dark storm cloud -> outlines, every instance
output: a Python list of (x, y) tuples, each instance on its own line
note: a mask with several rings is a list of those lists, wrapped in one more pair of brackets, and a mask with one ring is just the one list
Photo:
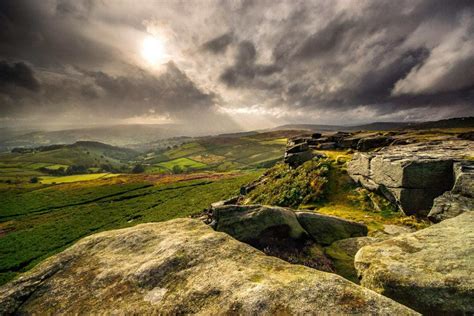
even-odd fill
[[(119, 103), (124, 105), (116, 110), (122, 111), (129, 111), (128, 115), (135, 114), (142, 114), (151, 109), (174, 115), (180, 112), (180, 116), (191, 115), (197, 110), (207, 111), (213, 104), (214, 95), (203, 93), (172, 61), (166, 65), (166, 72), (158, 76), (151, 75), (144, 71), (140, 71), (136, 76), (112, 76), (103, 72), (85, 72), (85, 74), (94, 80), (96, 86), (104, 92), (104, 101), (113, 103), (116, 108)], [(133, 103), (132, 107), (128, 106)]]
[[(323, 120), (332, 116), (337, 123), (385, 119), (430, 119), (437, 116), (474, 115), (474, 0), (375, 0), (371, 1), (345, 0), (324, 1), (288, 0), (233, 1), (221, 0), (186, 1), (140, 1), (139, 5), (132, 1), (93, 0), (0, 0), (0, 59), (9, 61), (0, 63), (0, 116), (21, 116), (25, 113), (94, 113), (98, 120), (111, 117), (120, 119), (154, 113), (178, 119), (192, 120), (199, 113), (215, 118), (216, 110), (241, 113), (248, 107), (255, 113), (291, 120)], [(141, 40), (150, 35), (162, 38), (169, 63), (154, 68), (144, 61), (140, 53)]]
[(231, 43), (232, 43), (233, 39), (233, 33), (229, 32), (215, 38), (205, 43), (203, 46), (204, 49), (212, 52), (216, 54), (224, 52)]
[(67, 64), (88, 65), (96, 66), (113, 58), (117, 58), (114, 50), (98, 41), (93, 41), (86, 37), (81, 28), (87, 23), (87, 17), (92, 9), (93, 1), (56, 1), (10, 0), (0, 1), (0, 51), (0, 55), (7, 58), (27, 60), (38, 66), (47, 67), (62, 67)]
[(40, 87), (39, 83), (35, 77), (33, 71), (29, 66), (22, 62), (11, 63), (11, 64), (5, 61), (0, 61), (0, 88), (3, 87), (8, 88), (8, 86), (18, 86), (33, 91), (38, 91)]
[[(435, 1), (367, 1), (335, 1), (332, 6), (329, 2), (300, 2), (283, 17), (278, 16), (277, 23), (271, 23), (266, 29), (272, 30), (271, 39), (266, 46), (262, 45), (258, 49), (271, 49), (273, 59), (269, 62), (278, 72), (278, 81), (272, 75), (268, 80), (262, 75), (256, 84), (257, 74), (252, 66), (260, 52), (249, 45), (243, 54), (239, 54), (234, 65), (223, 70), (219, 78), (231, 88), (258, 88), (262, 90), (259, 102), (272, 99), (278, 104), (286, 104), (294, 109), (319, 110), (341, 112), (359, 107), (370, 108), (375, 115), (423, 107), (428, 105), (447, 109), (451, 106), (466, 109), (465, 116), (474, 114), (472, 92), (474, 81), (474, 1)], [(261, 10), (271, 17), (271, 11), (265, 9), (265, 3), (252, 10)], [(255, 42), (265, 40), (265, 34), (251, 39)], [(250, 21), (243, 18), (242, 24), (251, 25)]]
[(263, 77), (271, 75), (282, 70), (281, 68), (274, 64), (265, 65), (256, 63), (257, 53), (256, 49), (253, 43), (249, 41), (243, 41), (239, 43), (234, 65), (228, 68), (221, 74), (220, 79), (223, 82), (228, 86), (232, 87), (243, 86), (250, 86), (254, 84), (253, 80), (257, 77)]

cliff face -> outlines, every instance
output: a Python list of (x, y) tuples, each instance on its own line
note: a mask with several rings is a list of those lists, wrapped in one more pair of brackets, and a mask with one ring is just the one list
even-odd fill
[(216, 232), (200, 221), (191, 219), (179, 219), (166, 222), (140, 225), (130, 228), (106, 232), (86, 237), (63, 252), (49, 259), (21, 277), (0, 289), (0, 314), (20, 313), (65, 314), (158, 314), (197, 314), (206, 315), (225, 314), (262, 315), (285, 314), (353, 314), (410, 315), (417, 314), (410, 309), (367, 289), (354, 284), (337, 275), (319, 271), (298, 265), (293, 265), (269, 256), (223, 233)]

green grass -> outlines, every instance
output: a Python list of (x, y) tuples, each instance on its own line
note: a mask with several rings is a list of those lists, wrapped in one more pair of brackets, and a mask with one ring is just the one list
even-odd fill
[(259, 177), (259, 171), (232, 177), (227, 176), (219, 178), (212, 177), (201, 179), (180, 181), (177, 175), (177, 182), (165, 183), (152, 183), (144, 181), (135, 183), (128, 183), (99, 185), (100, 181), (83, 182), (59, 185), (31, 191), (25, 190), (0, 192), (0, 198), (7, 202), (1, 204), (0, 232), (4, 235), (0, 237), (0, 283), (8, 281), (18, 273), (29, 269), (45, 258), (64, 249), (80, 238), (96, 232), (130, 226), (140, 223), (162, 221), (178, 217), (184, 217), (200, 212), (213, 202), (230, 197), (238, 193), (241, 186)]
[(184, 170), (192, 168), (193, 169), (202, 169), (206, 167), (207, 167), (207, 165), (203, 163), (195, 161), (191, 159), (187, 158), (179, 158), (158, 164), (158, 166), (171, 170), (173, 169), (173, 167), (177, 166)]
[(118, 176), (118, 174), (102, 173), (96, 173), (94, 174), (85, 174), (66, 176), (52, 177), (54, 176), (45, 176), (40, 178), (40, 182), (43, 184), (68, 183), (72, 182), (85, 181), (94, 180), (102, 178), (106, 178), (111, 177)]
[(49, 165), (45, 167), (46, 169), (53, 170), (57, 170), (61, 168), (66, 169), (70, 166), (62, 164), (52, 164), (54, 165)]
[(286, 146), (288, 139), (286, 138), (278, 138), (276, 139), (263, 141), (259, 142), (264, 145), (284, 145)]
[(187, 143), (182, 145), (175, 149), (172, 149), (164, 153), (169, 159), (174, 159), (182, 157), (184, 157), (205, 151), (206, 149), (196, 142), (190, 142), (192, 143)]

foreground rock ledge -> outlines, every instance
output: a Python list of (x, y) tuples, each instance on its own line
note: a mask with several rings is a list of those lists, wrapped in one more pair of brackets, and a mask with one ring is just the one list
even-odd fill
[(381, 293), (418, 311), (428, 314), (474, 314), (474, 212), (467, 212), (456, 217), (411, 234), (406, 234), (378, 243), (361, 248), (355, 258), (355, 266), (361, 279), (362, 285)]
[(301, 266), (289, 264), (277, 258), (266, 256), (261, 252), (222, 233), (216, 232), (199, 221), (191, 219), (179, 219), (161, 223), (143, 224), (130, 228), (106, 232), (86, 237), (63, 252), (49, 259), (18, 279), (0, 288), (0, 314), (16, 313), (115, 314), (244, 314), (353, 314), (411, 315), (416, 313), (404, 306), (367, 289), (356, 285), (336, 275), (315, 270)]

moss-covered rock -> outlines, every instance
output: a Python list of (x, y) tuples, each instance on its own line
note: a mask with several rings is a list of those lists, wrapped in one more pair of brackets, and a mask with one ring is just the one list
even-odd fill
[(286, 208), (274, 206), (250, 205), (228, 205), (213, 208), (213, 219), (215, 222), (214, 226), (215, 230), (227, 233), (238, 240), (253, 244), (258, 243), (261, 239), (274, 237), (283, 238), (300, 239), (306, 237), (306, 232), (299, 223), (293, 210)]
[(311, 212), (296, 212), (297, 219), (301, 225), (317, 243), (324, 245), (329, 245), (337, 240), (349, 238), (351, 237), (366, 236), (368, 232), (367, 226), (363, 224), (333, 216), (320, 214)]
[(354, 266), (354, 258), (359, 249), (363, 247), (383, 240), (383, 239), (371, 237), (356, 237), (352, 238), (344, 239), (336, 241), (326, 248), (325, 251), (326, 255), (332, 260), (335, 268), (335, 272), (340, 275), (356, 283), (359, 283), (356, 270)]
[(322, 272), (302, 266), (289, 264), (277, 258), (266, 256), (261, 252), (222, 233), (216, 232), (198, 220), (188, 219), (178, 219), (172, 221), (138, 225), (134, 227), (106, 232), (86, 237), (60, 254), (52, 257), (18, 279), (0, 288), (0, 314), (147, 314), (249, 315), (302, 314), (340, 315), (345, 314), (398, 315), (416, 315), (410, 309), (370, 290), (356, 285), (334, 274)]
[(371, 245), (361, 248), (355, 258), (355, 266), (361, 279), (361, 284), (421, 312), (428, 314), (436, 313), (443, 314), (470, 314), (474, 312), (474, 212), (467, 212), (455, 217), (413, 233), (405, 234)]

